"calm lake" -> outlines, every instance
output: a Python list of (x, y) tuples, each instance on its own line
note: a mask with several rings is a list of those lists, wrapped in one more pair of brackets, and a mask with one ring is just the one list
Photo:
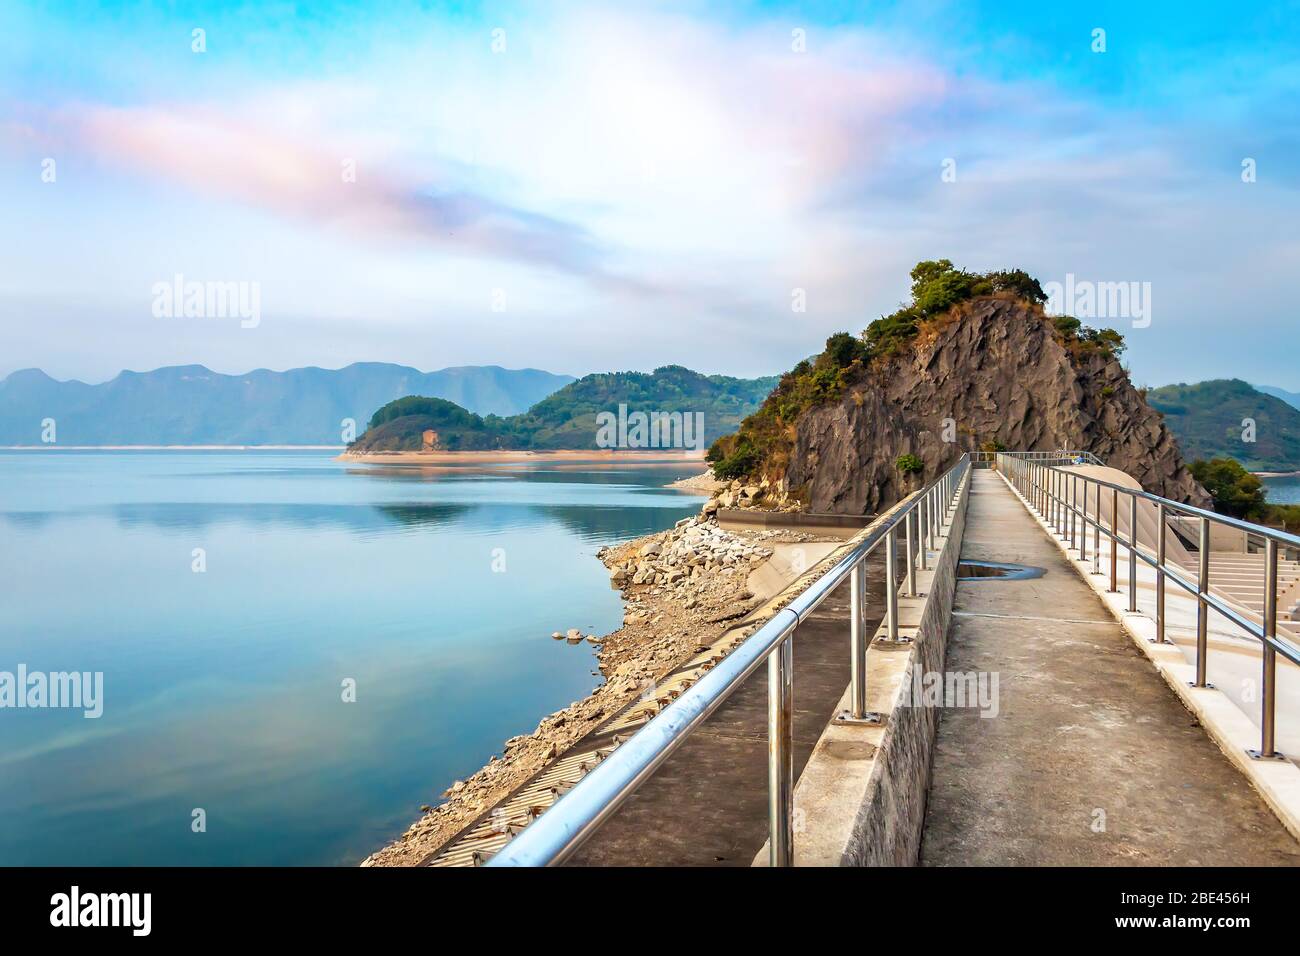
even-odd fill
[[(541, 717), (586, 694), (600, 682), (591, 645), (552, 641), (552, 630), (603, 633), (621, 624), (622, 604), (595, 552), (602, 545), (663, 528), (698, 509), (701, 499), (661, 487), (700, 468), (691, 464), (612, 469), (589, 465), (384, 468), (335, 462), (331, 452), (41, 452), (0, 452), (0, 671), (103, 671), (103, 715), (95, 720), (69, 709), (0, 709), (0, 864), (352, 864), (400, 832), (455, 779), (475, 771), (512, 735), (531, 732)], [(207, 832), (192, 832), (196, 808), (204, 811)], [(355, 703), (342, 700), (347, 681), (355, 681)]]
[(1300, 476), (1290, 476), (1286, 477), (1262, 479), (1267, 500), (1273, 504), (1300, 503)]

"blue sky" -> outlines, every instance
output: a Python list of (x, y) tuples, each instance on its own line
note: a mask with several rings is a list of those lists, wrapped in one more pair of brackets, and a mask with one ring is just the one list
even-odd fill
[[(1045, 281), (1150, 282), (1151, 325), (1105, 320), (1127, 334), (1133, 376), (1141, 385), (1232, 376), (1300, 391), (1295, 278), (1300, 272), (1299, 4), (875, 3), (445, 4), (21, 4), (0, 7), (0, 238), (0, 375), (28, 365), (95, 382), (125, 369), (197, 362), (227, 372), (380, 359), (431, 368), (460, 364), (531, 366), (575, 374), (673, 363), (743, 375), (783, 371), (838, 329), (858, 330), (903, 299), (914, 261), (945, 256), (972, 270), (1021, 266)], [(181, 273), (187, 280), (258, 282), (262, 321), (154, 317), (151, 286)], [(1242, 182), (1244, 159), (1255, 161), (1256, 181)], [(794, 289), (803, 290), (807, 311), (791, 310)], [(1105, 30), (1105, 52), (1093, 51), (1096, 28)]]

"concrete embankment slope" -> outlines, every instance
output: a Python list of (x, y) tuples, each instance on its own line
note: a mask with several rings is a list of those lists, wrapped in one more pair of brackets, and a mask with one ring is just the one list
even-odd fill
[(921, 857), (924, 865), (1294, 865), (1300, 862), (1298, 844), (1136, 648), (1108, 610), (997, 474), (985, 470), (974, 477), (961, 558), (1032, 565), (1046, 569), (1044, 577), (1030, 580), (966, 580), (958, 584), (948, 645), (947, 669), (999, 675), (999, 708), (994, 718), (973, 709), (944, 709), (937, 733)]
[[(576, 853), (566, 865), (707, 866), (748, 866), (767, 838), (767, 715), (768, 697), (766, 668), (760, 668), (676, 751)], [(850, 586), (845, 582), (799, 628), (794, 641), (794, 688), (793, 754), (796, 779), (804, 769), (849, 680), (847, 624)], [(868, 577), (868, 601), (874, 615), (867, 626), (875, 628), (883, 611), (883, 571), (878, 562)]]
[[(908, 596), (900, 570), (898, 605), (898, 643), (891, 640), (887, 623), (874, 629), (869, 618), (866, 634), (874, 632), (866, 662), (866, 704), (873, 717), (867, 721), (833, 719), (827, 724), (798, 780), (794, 795), (795, 821), (794, 862), (795, 866), (870, 866), (915, 865), (919, 856), (932, 749), (939, 713), (934, 707), (914, 706), (913, 689), (929, 675), (942, 675), (959, 547), (965, 521), (966, 487), (959, 483), (955, 490), (946, 530), (938, 533), (923, 568), (915, 571), (916, 594)], [(851, 691), (846, 688), (833, 712), (846, 718), (851, 712)], [(838, 619), (842, 654), (849, 623), (842, 612)], [(769, 864), (766, 846), (753, 860), (756, 867)]]

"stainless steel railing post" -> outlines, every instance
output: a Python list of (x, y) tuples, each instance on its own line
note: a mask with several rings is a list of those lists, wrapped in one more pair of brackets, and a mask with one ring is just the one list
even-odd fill
[(1080, 514), (1079, 545), (1079, 561), (1085, 561), (1087, 557), (1087, 541), (1089, 528), (1088, 523), (1088, 491), (1089, 483), (1085, 477), (1082, 481), (1082, 500)]
[(1197, 622), (1196, 655), (1196, 675), (1194, 687), (1206, 687), (1208, 646), (1208, 607), (1210, 527), (1208, 518), (1202, 517), (1200, 521), (1198, 569)]
[(1166, 643), (1166, 570), (1167, 538), (1166, 529), (1167, 515), (1165, 503), (1160, 502), (1157, 509), (1158, 528), (1157, 537), (1156, 578), (1156, 643)]
[(906, 517), (906, 546), (907, 558), (906, 562), (907, 570), (906, 577), (907, 597), (917, 597), (916, 582), (916, 558), (914, 524), (917, 516), (913, 510)]
[(1078, 503), (1077, 498), (1077, 475), (1072, 474), (1069, 476), (1070, 494), (1070, 504), (1069, 506), (1070, 548), (1077, 548)]
[(1271, 758), (1275, 756), (1275, 719), (1277, 680), (1276, 669), (1276, 650), (1270, 642), (1277, 634), (1277, 596), (1278, 552), (1277, 541), (1270, 538), (1266, 540), (1265, 577), (1265, 597), (1263, 621), (1264, 639), (1262, 666), (1261, 735), (1260, 758)]
[(1057, 494), (1057, 481), (1059, 477), (1055, 471), (1049, 471), (1048, 474), (1052, 488), (1048, 494), (1048, 510), (1053, 513), (1047, 521), (1052, 527), (1052, 531), (1056, 531), (1057, 527), (1057, 515), (1061, 513), (1058, 509)]
[(855, 719), (864, 719), (866, 712), (866, 658), (868, 637), (865, 632), (866, 626), (865, 558), (852, 568), (850, 582), (851, 604), (851, 630), (850, 634), (851, 666), (851, 716)]
[(1083, 522), (1083, 511), (1079, 506), (1079, 476), (1075, 475), (1070, 484), (1070, 498), (1074, 500), (1070, 512), (1071, 517), (1070, 524), (1070, 540), (1079, 551), (1079, 559), (1083, 562), (1083, 533), (1086, 526)]
[(896, 642), (898, 638), (898, 613), (896, 567), (896, 528), (892, 528), (888, 533), (885, 540), (886, 548), (886, 555), (885, 559), (886, 571), (885, 579), (887, 602), (887, 639), (892, 642)]
[(924, 495), (918, 503), (919, 537), (918, 546), (920, 570), (928, 570), (928, 539), (929, 531), (928, 500)]
[(1057, 518), (1056, 523), (1058, 534), (1063, 540), (1066, 536), (1066, 519), (1064, 498), (1065, 494), (1065, 476), (1061, 471), (1056, 471), (1056, 512)]
[(1043, 510), (1042, 514), (1044, 519), (1050, 527), (1052, 523), (1052, 516), (1053, 504), (1051, 494), (1052, 484), (1054, 477), (1050, 469), (1043, 468), (1042, 473)]
[(1128, 611), (1132, 613), (1137, 611), (1137, 557), (1138, 537), (1137, 518), (1138, 512), (1137, 497), (1134, 493), (1130, 498), (1130, 539), (1129, 562), (1129, 590)]
[(793, 769), (792, 736), (793, 694), (792, 689), (793, 667), (793, 632), (768, 655), (768, 681), (769, 685), (768, 726), (769, 757), (768, 763), (769, 811), (769, 862), (772, 867), (790, 867), (793, 863)]
[(1115, 594), (1118, 590), (1117, 567), (1118, 545), (1119, 540), (1118, 533), (1118, 489), (1112, 489), (1111, 502), (1112, 509), (1110, 535), (1110, 573), (1109, 592)]
[(937, 487), (931, 489), (928, 496), (929, 500), (928, 508), (929, 516), (929, 530), (930, 540), (929, 545), (932, 550), (936, 549), (940, 530), (938, 526), (939, 518), (937, 492)]
[(1101, 485), (1097, 483), (1095, 497), (1093, 535), (1093, 574), (1100, 574), (1101, 513), (1101, 496), (1102, 490)]
[(1065, 529), (1064, 510), (1064, 476), (1059, 470), (1053, 472), (1055, 479), (1055, 525), (1058, 535), (1063, 538)]
[(1067, 477), (1063, 472), (1057, 471), (1057, 496), (1058, 532), (1062, 540), (1068, 540), (1068, 521), (1066, 499)]
[(1063, 473), (1063, 481), (1064, 485), (1063, 496), (1065, 500), (1064, 508), (1066, 519), (1066, 532), (1062, 537), (1068, 541), (1068, 548), (1072, 550), (1075, 546), (1075, 521), (1076, 517), (1074, 495), (1074, 476), (1069, 473)]

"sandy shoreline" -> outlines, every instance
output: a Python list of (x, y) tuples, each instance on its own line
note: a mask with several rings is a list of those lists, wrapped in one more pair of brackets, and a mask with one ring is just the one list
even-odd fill
[(1263, 478), (1279, 478), (1300, 477), (1300, 470), (1288, 472), (1253, 472), (1256, 477)]
[(643, 451), (620, 449), (587, 450), (524, 451), (520, 450), (479, 451), (389, 452), (343, 452), (336, 460), (363, 463), (429, 465), (445, 464), (583, 462), (629, 465), (679, 464), (704, 461), (704, 451), (674, 449)]

